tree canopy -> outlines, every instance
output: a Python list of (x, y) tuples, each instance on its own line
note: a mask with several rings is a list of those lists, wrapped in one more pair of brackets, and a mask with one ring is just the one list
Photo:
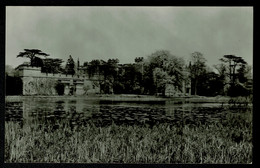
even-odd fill
[(62, 71), (61, 65), (63, 61), (62, 59), (58, 59), (48, 58), (49, 59), (44, 59), (43, 63), (42, 72), (51, 73), (61, 73)]
[[(165, 50), (159, 50), (154, 52), (147, 57), (136, 57), (133, 64), (119, 64), (119, 59), (108, 59), (107, 61), (95, 59), (89, 62), (84, 62), (83, 67), (78, 67), (78, 75), (82, 73), (87, 73), (90, 78), (96, 78), (99, 82), (102, 93), (119, 93), (150, 94), (161, 93), (163, 94), (169, 90), (179, 91), (182, 92), (184, 88), (183, 83), (187, 86), (191, 86), (191, 94), (209, 96), (217, 95), (219, 94), (236, 95), (240, 93), (246, 93), (248, 88), (252, 90), (250, 82), (252, 83), (251, 68), (243, 58), (235, 55), (225, 55), (220, 60), (220, 64), (214, 66), (218, 72), (216, 73), (209, 68), (206, 64), (206, 60), (201, 52), (198, 51), (191, 53), (189, 64), (186, 66), (184, 59), (176, 56)], [(63, 61), (62, 59), (45, 58), (50, 55), (36, 49), (24, 49), (24, 52), (20, 52), (17, 57), (29, 58), (31, 66), (41, 67), (42, 72), (51, 73), (59, 73), (64, 72), (73, 75), (75, 74), (75, 62), (70, 54), (69, 58), (66, 63), (65, 69), (60, 68)], [(44, 59), (40, 58), (42, 55)]]
[(202, 53), (198, 52), (193, 52), (191, 55), (191, 61), (189, 67), (191, 80), (192, 82), (192, 93), (194, 89), (194, 94), (197, 95), (198, 86), (198, 82), (203, 76), (206, 72), (206, 60), (203, 55)]
[(75, 66), (75, 63), (71, 55), (70, 55), (68, 60), (67, 61), (65, 68), (65, 70), (66, 74), (73, 75), (75, 74), (75, 68), (74, 70)]
[(247, 63), (243, 58), (238, 56), (232, 55), (224, 55), (220, 60), (225, 68), (227, 73), (226, 74), (226, 75), (229, 79), (229, 83), (228, 81), (229, 86), (228, 89), (227, 94), (231, 96), (235, 96), (239, 95), (239, 93), (247, 94), (249, 92), (246, 88), (245, 86), (247, 81), (247, 79), (245, 76), (247, 73), (246, 67)]
[(22, 57), (29, 58), (30, 60), (30, 65), (32, 66), (36, 66), (41, 67), (43, 64), (42, 59), (38, 56), (42, 56), (46, 57), (50, 55), (48, 54), (47, 54), (38, 49), (24, 49), (24, 52), (20, 52), (17, 56), (18, 57)]
[(180, 90), (182, 86), (182, 82), (184, 79), (184, 74), (183, 72), (185, 63), (183, 59), (175, 56), (170, 53), (169, 51), (165, 50), (158, 50), (150, 55), (145, 61), (144, 68), (144, 84), (145, 90), (151, 94), (158, 91), (162, 92), (164, 95), (164, 89), (165, 91), (166, 84), (173, 84)]

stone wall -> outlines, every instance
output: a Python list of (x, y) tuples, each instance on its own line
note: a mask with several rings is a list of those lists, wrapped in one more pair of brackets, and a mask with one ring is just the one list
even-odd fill
[(65, 85), (64, 91), (64, 95), (70, 95), (71, 91), (70, 93), (71, 88), (75, 88), (73, 90), (73, 94), (76, 95), (83, 95), (100, 93), (100, 88), (98, 78), (99, 80), (99, 76), (94, 76), (93, 78), (89, 79), (89, 77), (82, 75), (82, 76), (58, 74), (51, 74), (41, 73), (41, 69), (40, 68), (32, 67), (20, 67), (19, 70), (19, 74), (22, 79), (23, 83), (23, 95), (57, 95), (57, 93), (55, 87), (58, 81), (58, 80)]
[(23, 95), (57, 95), (57, 93), (55, 89), (55, 86), (57, 81), (56, 79), (48, 78), (44, 78), (28, 77), (24, 77), (22, 78), (23, 82)]
[[(57, 95), (57, 91), (56, 91), (55, 87), (57, 83), (58, 79), (48, 78), (25, 77), (23, 77), (23, 78), (23, 95)], [(71, 86), (72, 87), (76, 87), (75, 90), (74, 95), (82, 95), (95, 94), (100, 93), (100, 89), (98, 81), (84, 80), (84, 82), (82, 85), (81, 83), (75, 84), (71, 84), (69, 83), (65, 84), (64, 95), (69, 95)]]

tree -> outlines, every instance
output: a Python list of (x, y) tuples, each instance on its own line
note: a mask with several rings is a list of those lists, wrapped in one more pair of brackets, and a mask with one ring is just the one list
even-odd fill
[(67, 61), (65, 68), (66, 75), (67, 74), (74, 75), (75, 73), (75, 68), (74, 70), (75, 66), (75, 63), (71, 55), (70, 55), (68, 60)]
[(119, 71), (117, 77), (117, 81), (118, 81), (124, 85), (116, 85), (120, 87), (117, 87), (117, 89), (120, 89), (125, 92), (123, 93), (134, 94), (140, 94), (142, 91), (141, 81), (142, 75), (137, 68), (136, 64), (125, 64), (125, 65), (119, 68)]
[(117, 59), (108, 59), (108, 60), (104, 65), (104, 70), (105, 68), (104, 74), (104, 78), (109, 80), (111, 81), (115, 80), (115, 79), (117, 76), (118, 70), (118, 66), (119, 60)]
[(156, 93), (162, 93), (164, 94), (166, 86), (166, 84), (170, 82), (168, 73), (161, 68), (155, 68), (153, 72), (153, 78), (155, 85), (156, 89)]
[(170, 56), (167, 61), (166, 60), (163, 64), (163, 69), (168, 73), (169, 77), (169, 82), (167, 83), (171, 83), (178, 87), (177, 88), (181, 89), (182, 87), (182, 83), (184, 79), (185, 81), (184, 67), (185, 63), (183, 59), (175, 56)]
[(103, 60), (93, 60), (90, 62), (85, 62), (84, 65), (86, 68), (89, 77), (93, 77), (94, 75), (98, 75), (98, 80), (100, 81), (99, 85), (100, 83), (101, 92), (107, 93), (114, 92), (110, 89), (113, 88), (115, 84), (118, 84), (117, 80), (118, 76), (118, 66), (119, 60), (117, 59), (110, 59), (106, 62)]
[(43, 57), (49, 56), (49, 54), (43, 53), (41, 50), (37, 49), (24, 49), (24, 52), (20, 52), (17, 56), (18, 57), (25, 57), (30, 59), (30, 65), (33, 66), (41, 67), (43, 65), (42, 60), (39, 56), (45, 56)]
[(160, 90), (160, 92), (164, 93), (166, 83), (175, 85), (180, 91), (182, 87), (182, 82), (184, 78), (184, 73), (183, 75), (184, 67), (184, 60), (173, 55), (168, 51), (166, 50), (159, 50), (149, 56), (148, 56), (147, 60), (144, 61), (144, 85), (145, 91), (150, 93), (151, 94), (152, 94)]
[[(103, 65), (104, 71), (104, 78), (106, 82), (107, 80), (106, 85), (112, 86), (113, 89), (114, 87), (114, 86), (118, 80), (118, 73), (119, 69), (118, 66), (119, 60), (117, 59), (108, 59), (108, 61)], [(113, 92), (112, 90), (111, 92)]]
[(219, 85), (218, 85), (221, 89), (222, 90), (218, 92), (222, 95), (226, 95), (226, 91), (225, 87), (226, 89), (228, 84), (229, 84), (228, 77), (228, 70), (225, 64), (221, 63), (220, 64), (214, 65), (214, 68), (218, 71), (217, 76)]
[(219, 76), (223, 78), (224, 79), (227, 74), (227, 69), (225, 64), (221, 63), (220, 64), (214, 65), (213, 66), (218, 72)]
[(199, 82), (197, 86), (197, 92), (199, 95), (206, 96), (214, 96), (223, 94), (223, 82), (219, 75), (212, 71), (207, 70), (199, 79)]
[(225, 63), (228, 63), (229, 73), (229, 77), (231, 86), (233, 86), (235, 84), (236, 78), (236, 71), (238, 66), (244, 66), (242, 65), (247, 64), (242, 57), (240, 57), (233, 55), (224, 55), (224, 58), (222, 58), (219, 60)]
[(206, 60), (203, 55), (203, 54), (199, 52), (195, 52), (191, 54), (191, 62), (189, 66), (191, 80), (192, 88), (194, 88), (194, 94), (197, 95), (198, 83), (199, 79), (205, 74), (206, 70), (206, 63), (205, 65)]
[(49, 59), (44, 59), (43, 62), (42, 72), (49, 73), (58, 73), (62, 72), (61, 63), (62, 65), (63, 60), (61, 59), (57, 59), (47, 58)]
[(135, 63), (143, 62), (144, 60), (144, 58), (142, 57), (136, 57), (135, 59)]
[[(227, 75), (229, 79), (229, 84), (230, 86), (228, 90), (228, 95), (233, 96), (237, 96), (240, 94), (238, 93), (243, 93), (245, 95), (247, 91), (246, 92), (246, 88), (243, 85), (244, 82), (246, 82), (246, 80), (244, 76), (245, 71), (245, 67), (247, 63), (242, 57), (240, 57), (233, 55), (225, 55), (219, 60), (221, 61), (225, 64), (228, 70), (226, 71), (228, 71)], [(239, 66), (239, 70), (238, 68)]]
[(251, 76), (252, 74), (251, 73), (252, 67), (246, 64), (241, 64), (239, 68), (237, 70), (237, 78), (239, 82), (244, 83), (248, 81), (248, 79), (249, 79), (253, 76)]
[(89, 76), (90, 77), (91, 77), (96, 74), (100, 74), (101, 73), (100, 70), (101, 70), (100, 68), (101, 64), (101, 60), (93, 60), (87, 64), (83, 64), (86, 66), (87, 66), (87, 72)]

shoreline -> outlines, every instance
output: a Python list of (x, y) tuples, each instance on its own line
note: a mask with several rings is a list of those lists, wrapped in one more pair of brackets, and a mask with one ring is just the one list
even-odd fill
[(123, 94), (121, 95), (97, 95), (77, 96), (44, 96), (40, 95), (34, 96), (21, 96), (17, 95), (13, 96), (5, 96), (5, 101), (7, 102), (20, 101), (28, 99), (42, 100), (47, 98), (51, 100), (89, 100), (108, 101), (129, 101), (133, 102), (152, 101), (175, 101), (180, 102), (201, 103), (227, 103), (230, 99), (230, 97), (219, 96), (213, 97), (196, 96), (188, 97), (158, 97), (151, 95), (129, 95)]

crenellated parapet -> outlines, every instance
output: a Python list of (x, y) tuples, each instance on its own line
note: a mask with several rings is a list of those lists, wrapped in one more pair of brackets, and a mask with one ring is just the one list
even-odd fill
[(65, 87), (64, 94), (67, 95), (73, 94), (74, 95), (83, 95), (92, 93), (100, 93), (100, 88), (99, 84), (101, 80), (102, 82), (102, 77), (95, 75), (90, 78), (88, 75), (68, 75), (59, 73), (55, 74), (51, 73), (45, 73), (41, 72), (41, 68), (39, 67), (23, 66), (17, 68), (18, 72), (19, 70), (19, 75), (22, 79), (23, 83), (23, 95), (57, 95), (57, 91), (55, 89), (56, 84), (58, 83), (62, 83)]

